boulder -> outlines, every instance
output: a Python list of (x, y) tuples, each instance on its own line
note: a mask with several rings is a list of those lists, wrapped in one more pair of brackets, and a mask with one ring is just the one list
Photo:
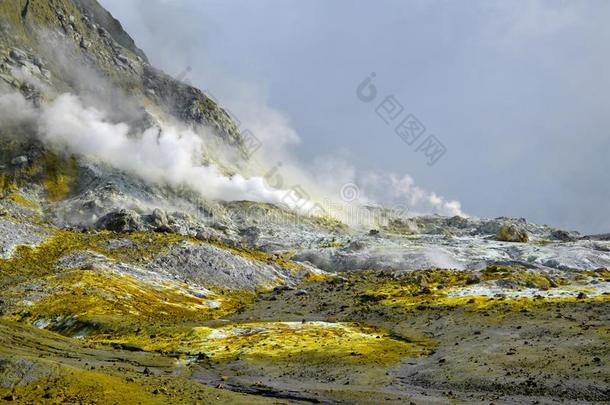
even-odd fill
[(477, 284), (481, 282), (481, 274), (478, 272), (473, 272), (469, 274), (466, 281), (466, 284), (469, 285)]
[(26, 52), (18, 48), (12, 48), (10, 52), (10, 57), (16, 61), (18, 62), (29, 59), (28, 58), (28, 56)]
[(446, 220), (447, 226), (453, 227), (456, 228), (460, 228), (460, 229), (468, 227), (469, 223), (468, 219), (460, 216), (455, 216), (451, 217)]
[(529, 238), (527, 232), (522, 228), (513, 223), (509, 223), (501, 226), (497, 233), (496, 238), (499, 241), (524, 243), (528, 242)]
[(562, 230), (555, 230), (551, 233), (551, 237), (556, 240), (559, 240), (563, 242), (571, 242), (576, 240), (569, 232)]
[(346, 248), (347, 251), (361, 251), (365, 249), (366, 247), (366, 243), (360, 240), (357, 240), (350, 243), (349, 244)]
[(156, 228), (163, 227), (168, 225), (168, 218), (166, 213), (162, 209), (156, 208), (149, 217), (150, 224), (154, 227)]
[(11, 160), (11, 165), (16, 166), (22, 166), (28, 163), (28, 159), (26, 156), (22, 155), (22, 156), (15, 157), (15, 158)]
[(116, 212), (112, 212), (102, 217), (96, 222), (95, 227), (98, 229), (108, 230), (116, 232), (131, 232), (138, 231), (143, 229), (143, 224), (140, 215), (134, 211), (125, 209)]
[(246, 243), (252, 246), (254, 246), (260, 237), (261, 233), (261, 231), (258, 227), (252, 226), (251, 226), (244, 229), (240, 229), (239, 232), (240, 236), (244, 239)]

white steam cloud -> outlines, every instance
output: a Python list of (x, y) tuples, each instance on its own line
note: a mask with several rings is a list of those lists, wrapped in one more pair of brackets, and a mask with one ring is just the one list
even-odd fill
[(90, 107), (85, 107), (76, 95), (64, 94), (37, 110), (18, 93), (0, 95), (0, 117), (4, 128), (16, 127), (28, 124), (35, 126), (42, 141), (58, 149), (66, 151), (108, 164), (118, 169), (132, 173), (150, 182), (187, 186), (209, 198), (223, 200), (248, 200), (281, 203), (285, 192), (271, 188), (262, 177), (245, 178), (240, 175), (224, 176), (213, 166), (205, 166), (200, 163), (205, 147), (203, 138), (193, 131), (165, 125), (161, 128), (153, 127), (138, 135), (130, 133), (130, 127), (124, 123), (113, 123), (108, 120), (104, 112)]
[(283, 193), (270, 187), (263, 178), (257, 177), (246, 179), (240, 175), (224, 176), (213, 166), (204, 166), (200, 163), (205, 147), (203, 139), (193, 131), (165, 125), (160, 128), (150, 128), (138, 136), (131, 134), (129, 126), (123, 123), (114, 124), (106, 120), (104, 113), (93, 108), (85, 108), (76, 96), (64, 94), (47, 106), (43, 107), (40, 119), (40, 133), (44, 141), (54, 145), (64, 145), (70, 152), (102, 161), (116, 168), (133, 173), (148, 181), (165, 183), (171, 185), (185, 185), (211, 199), (230, 200), (244, 199), (280, 203)]
[[(258, 138), (262, 146), (250, 161), (255, 170), (266, 163), (268, 167), (263, 173), (272, 186), (288, 189), (297, 189), (304, 195), (321, 204), (326, 212), (351, 225), (375, 225), (371, 221), (367, 221), (365, 211), (358, 208), (365, 206), (382, 206), (410, 216), (432, 214), (467, 217), (458, 201), (450, 200), (416, 185), (412, 176), (392, 173), (366, 172), (359, 171), (353, 164), (347, 152), (340, 152), (333, 155), (319, 155), (314, 157), (311, 162), (303, 162), (296, 158), (292, 148), (300, 143), (301, 139), (286, 116), (270, 106), (263, 91), (256, 91), (256, 86), (226, 80), (232, 84), (232, 93), (237, 94), (226, 102), (221, 99), (221, 105), (230, 105), (231, 111), (237, 114), (242, 128), (246, 128)], [(354, 191), (355, 195), (345, 196), (344, 190)], [(206, 81), (226, 81), (215, 78)], [(353, 189), (354, 184), (358, 190)]]
[(364, 190), (369, 194), (385, 205), (390, 206), (403, 204), (409, 210), (411, 215), (419, 215), (431, 213), (448, 216), (468, 216), (462, 211), (460, 202), (453, 200), (447, 200), (433, 192), (430, 192), (415, 185), (414, 179), (408, 175), (399, 176), (395, 174), (391, 174), (369, 173), (363, 177), (362, 182)]
[[(458, 201), (448, 201), (415, 185), (412, 177), (373, 173), (359, 174), (347, 160), (334, 157), (318, 157), (312, 166), (303, 165), (291, 156), (288, 146), (298, 142), (298, 137), (280, 113), (263, 114), (269, 123), (256, 125), (257, 133), (265, 133), (263, 148), (259, 153), (265, 162), (273, 162), (270, 156), (281, 160), (275, 170), (260, 164), (249, 177), (239, 174), (228, 176), (222, 173), (214, 165), (202, 163), (210, 135), (188, 128), (162, 123), (143, 131), (135, 132), (127, 123), (114, 123), (106, 111), (85, 105), (79, 97), (65, 93), (46, 105), (36, 108), (18, 93), (0, 95), (0, 119), (4, 128), (30, 126), (45, 144), (113, 167), (133, 174), (149, 182), (177, 187), (186, 186), (210, 199), (230, 201), (245, 200), (283, 204), (301, 212), (322, 213), (311, 209), (317, 204), (327, 214), (333, 215), (351, 225), (365, 224), (362, 217), (353, 214), (353, 206), (382, 205), (412, 215), (432, 213), (444, 215), (464, 215)], [(345, 200), (342, 191), (346, 184), (356, 184), (355, 199)], [(281, 141), (273, 142), (278, 136)]]

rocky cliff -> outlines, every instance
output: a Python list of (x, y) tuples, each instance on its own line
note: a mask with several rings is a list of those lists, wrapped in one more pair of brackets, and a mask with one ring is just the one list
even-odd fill
[(115, 86), (112, 90), (139, 100), (142, 107), (151, 104), (168, 114), (185, 121), (209, 126), (227, 143), (238, 146), (241, 142), (239, 131), (230, 116), (219, 106), (202, 92), (171, 77), (150, 65), (145, 55), (123, 29), (120, 23), (94, 0), (67, 1), (21, 0), (3, 0), (0, 4), (1, 15), (0, 30), (2, 37), (0, 52), (0, 71), (4, 86), (9, 86), (24, 93), (27, 97), (38, 101), (51, 98), (59, 93), (68, 91), (80, 94), (91, 92), (110, 91), (95, 85), (92, 77), (83, 77), (88, 70), (106, 79)]

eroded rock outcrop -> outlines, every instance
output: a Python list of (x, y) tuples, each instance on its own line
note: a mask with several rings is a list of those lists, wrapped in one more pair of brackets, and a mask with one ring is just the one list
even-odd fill
[(529, 239), (528, 235), (526, 231), (515, 224), (505, 224), (501, 226), (496, 235), (496, 239), (499, 241), (511, 242), (515, 242), (526, 243)]

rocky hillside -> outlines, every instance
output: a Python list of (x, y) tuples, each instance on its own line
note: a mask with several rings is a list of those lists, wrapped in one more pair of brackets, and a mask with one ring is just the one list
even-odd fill
[[(370, 228), (350, 227), (331, 217), (303, 216), (280, 204), (215, 200), (191, 188), (159, 183), (83, 154), (66, 153), (46, 143), (35, 120), (22, 120), (0, 111), (0, 399), (20, 403), (381, 403), (606, 403), (610, 397), (610, 236), (586, 235), (512, 218), (485, 219), (435, 216), (411, 217), (365, 207), (377, 219)], [(210, 152), (201, 158), (202, 164), (215, 163), (227, 177), (240, 171), (246, 144), (229, 115), (204, 93), (154, 68), (117, 20), (94, 0), (0, 0), (0, 96), (22, 95), (28, 102), (28, 114), (36, 115), (67, 92), (109, 108), (111, 120), (129, 124), (135, 139), (144, 129), (168, 122), (212, 133), (204, 141), (232, 151), (230, 162)]]
[[(188, 122), (210, 126), (227, 143), (239, 146), (241, 142), (238, 128), (227, 113), (211, 99), (197, 89), (183, 84), (150, 65), (145, 55), (123, 29), (120, 23), (94, 0), (71, 1), (67, 0), (48, 1), (38, 0), (1, 0), (0, 5), (0, 31), (2, 38), (0, 45), (0, 70), (4, 88), (11, 87), (24, 93), (28, 98), (41, 102), (63, 92), (73, 92), (83, 94), (115, 91), (139, 99), (142, 109), (139, 116), (128, 117), (133, 121), (144, 118), (146, 111), (145, 106), (153, 105), (167, 114)], [(85, 77), (89, 70), (99, 74), (113, 84), (112, 88), (98, 87), (91, 77)]]

